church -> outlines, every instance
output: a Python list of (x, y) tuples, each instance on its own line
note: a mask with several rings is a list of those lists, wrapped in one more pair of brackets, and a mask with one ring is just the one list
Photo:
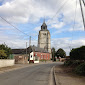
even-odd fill
[(39, 48), (43, 48), (43, 49), (51, 54), (51, 43), (50, 39), (51, 41), (50, 37), (50, 33), (48, 29), (47, 30), (47, 26), (44, 19), (43, 25), (42, 23), (41, 30), (39, 31), (38, 40), (38, 46)]
[[(38, 63), (39, 63), (40, 60), (50, 60), (52, 58), (51, 55), (51, 43), (50, 39), (51, 41), (50, 37), (50, 33), (48, 29), (47, 30), (47, 26), (45, 22), (45, 20), (41, 26), (41, 30), (39, 31), (38, 40), (38, 46), (37, 47), (33, 45), (34, 46), (30, 46), (27, 48), (25, 49), (12, 49), (12, 53), (14, 54), (14, 57), (16, 61), (16, 63), (24, 63), (22, 62), (26, 63), (28, 58), (29, 60), (29, 62)], [(23, 59), (23, 57), (27, 60), (21, 60), (21, 56)], [(27, 55), (26, 53), (26, 49), (27, 49)], [(28, 56), (29, 54), (29, 58)]]

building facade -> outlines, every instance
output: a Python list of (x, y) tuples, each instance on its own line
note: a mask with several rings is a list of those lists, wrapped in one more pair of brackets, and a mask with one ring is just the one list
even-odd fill
[(44, 21), (41, 27), (41, 30), (39, 31), (38, 40), (38, 47), (41, 48), (42, 48), (51, 54), (51, 47), (50, 34), (49, 29), (48, 31), (47, 26), (45, 22), (46, 21)]
[(42, 48), (40, 48), (35, 46), (31, 46), (27, 49), (31, 49), (30, 54), (30, 59), (28, 60), (35, 60), (33, 61), (38, 60), (50, 60), (51, 57), (49, 52), (46, 51)]
[(26, 49), (12, 49), (12, 53), (14, 57), (16, 65), (17, 64), (23, 64), (28, 63), (28, 54), (26, 54)]
[(34, 52), (34, 56), (38, 56), (39, 58), (39, 60), (50, 60), (50, 53), (46, 53), (38, 52)]

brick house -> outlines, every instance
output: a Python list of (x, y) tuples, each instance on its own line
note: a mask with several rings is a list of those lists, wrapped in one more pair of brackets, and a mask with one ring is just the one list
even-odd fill
[(51, 57), (49, 52), (48, 52), (42, 48), (41, 48), (34, 46), (30, 46), (28, 49), (32, 50), (30, 51), (30, 55), (29, 60), (33, 61), (38, 60), (50, 60)]
[(33, 46), (28, 47), (27, 50), (27, 55), (26, 53), (26, 49), (12, 49), (12, 53), (14, 54), (15, 63), (28, 63), (28, 60), (34, 62), (32, 63), (38, 62), (39, 64), (39, 60), (50, 60), (51, 57), (49, 51), (48, 53), (45, 49), (37, 47), (33, 45)]
[(50, 60), (50, 54), (48, 53), (38, 52), (34, 52), (34, 57), (36, 54), (39, 58), (39, 60)]

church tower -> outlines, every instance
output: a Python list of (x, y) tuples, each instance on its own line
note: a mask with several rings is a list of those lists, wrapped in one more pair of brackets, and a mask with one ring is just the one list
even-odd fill
[(47, 26), (44, 19), (43, 25), (42, 23), (41, 30), (39, 31), (38, 40), (38, 47), (40, 48), (44, 48), (45, 50), (46, 51), (50, 53), (51, 55), (51, 47), (50, 34), (49, 29), (48, 31)]

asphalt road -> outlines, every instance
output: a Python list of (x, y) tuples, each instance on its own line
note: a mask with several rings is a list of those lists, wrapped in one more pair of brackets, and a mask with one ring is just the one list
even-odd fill
[(27, 67), (20, 69), (15, 70), (13, 71), (7, 72), (0, 74), (0, 85), (48, 85), (50, 71), (53, 66), (60, 64), (61, 63), (51, 63), (49, 64), (41, 64), (33, 66)]

